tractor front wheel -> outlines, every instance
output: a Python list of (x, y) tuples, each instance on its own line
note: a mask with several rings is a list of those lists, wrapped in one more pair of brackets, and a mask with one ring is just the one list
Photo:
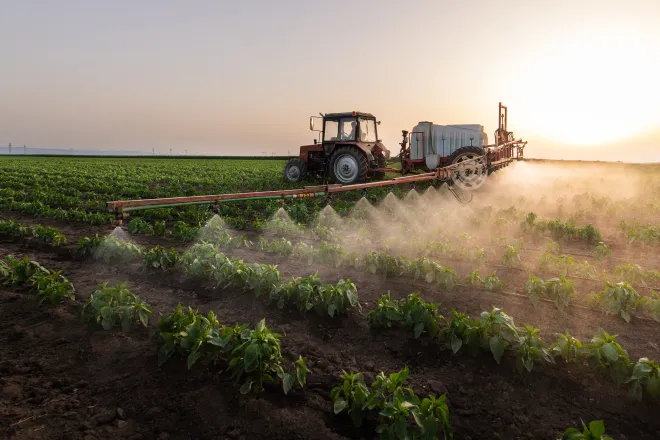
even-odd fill
[(367, 159), (365, 155), (355, 147), (345, 146), (337, 148), (331, 156), (330, 167), (330, 171), (334, 182), (338, 184), (347, 185), (365, 182), (367, 173), (369, 167)]
[(302, 181), (305, 176), (306, 172), (306, 165), (301, 158), (291, 158), (287, 163), (284, 169), (284, 175), (285, 179), (289, 182), (296, 183)]

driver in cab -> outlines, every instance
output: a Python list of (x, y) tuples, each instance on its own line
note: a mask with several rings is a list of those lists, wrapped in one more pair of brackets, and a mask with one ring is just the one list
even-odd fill
[(357, 124), (356, 121), (351, 121), (350, 126), (350, 132), (346, 133), (347, 124), (344, 124), (344, 127), (342, 131), (342, 140), (354, 140), (355, 138), (356, 132), (356, 128)]

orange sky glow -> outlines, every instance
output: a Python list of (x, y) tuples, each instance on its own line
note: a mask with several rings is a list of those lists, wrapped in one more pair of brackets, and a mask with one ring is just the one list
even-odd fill
[(360, 110), (376, 114), (382, 122), (378, 134), (396, 155), (402, 129), (409, 130), (421, 119), (440, 124), (482, 124), (491, 138), (497, 123), (497, 105), (500, 100), (509, 108), (509, 128), (530, 143), (525, 155), (532, 157), (660, 162), (660, 0), (531, 2), (519, 0), (485, 1), (348, 1), (322, 2), (289, 0), (225, 2), (119, 1), (102, 3), (65, 0), (15, 2), (3, 6), (0, 23), (0, 143), (50, 148), (139, 150), (148, 151), (227, 155), (292, 154), (315, 137), (308, 129), (308, 117), (323, 112)]

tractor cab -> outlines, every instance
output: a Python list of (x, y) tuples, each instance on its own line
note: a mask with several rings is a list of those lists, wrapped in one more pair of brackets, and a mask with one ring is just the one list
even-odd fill
[[(355, 112), (349, 113), (337, 113), (327, 114), (320, 118), (314, 116), (310, 118), (310, 130), (319, 132), (319, 136), (323, 144), (329, 144), (339, 142), (353, 142), (376, 143), (378, 140), (376, 127), (379, 123), (373, 115), (367, 113)], [(321, 119), (322, 126), (317, 130), (315, 128), (315, 119)], [(314, 143), (318, 143), (317, 139)]]
[(310, 117), (310, 130), (317, 132), (318, 136), (312, 145), (308, 145), (300, 147), (300, 156), (289, 160), (284, 171), (285, 179), (291, 182), (299, 182), (308, 174), (314, 174), (324, 177), (329, 175), (335, 183), (346, 185), (365, 182), (368, 178), (383, 179), (386, 162), (390, 155), (389, 151), (378, 138), (377, 127), (380, 123), (372, 114), (361, 112), (353, 111), (342, 113), (328, 113), (324, 115)]

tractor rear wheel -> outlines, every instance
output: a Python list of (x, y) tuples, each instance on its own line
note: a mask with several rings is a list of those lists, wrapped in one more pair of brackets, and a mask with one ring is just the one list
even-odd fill
[[(376, 158), (378, 166), (378, 168), (386, 168), (387, 166), (387, 161), (384, 155), (381, 152)], [(374, 179), (377, 180), (382, 180), (385, 176), (385, 172), (382, 172), (378, 171), (374, 173)]]
[(286, 180), (290, 182), (295, 183), (302, 181), (306, 174), (306, 165), (301, 158), (291, 158), (287, 163), (284, 169), (284, 176)]
[(479, 147), (468, 146), (457, 149), (449, 158), (449, 162), (453, 165), (479, 158), (483, 158), (481, 162), (473, 164), (478, 168), (461, 171), (456, 175), (452, 175), (452, 181), (461, 189), (467, 191), (472, 191), (482, 186), (486, 179), (488, 171), (485, 154), (485, 151)]
[(355, 147), (345, 146), (336, 149), (331, 156), (330, 165), (330, 172), (334, 182), (338, 184), (347, 185), (365, 182), (367, 173), (369, 167), (366, 156)]

